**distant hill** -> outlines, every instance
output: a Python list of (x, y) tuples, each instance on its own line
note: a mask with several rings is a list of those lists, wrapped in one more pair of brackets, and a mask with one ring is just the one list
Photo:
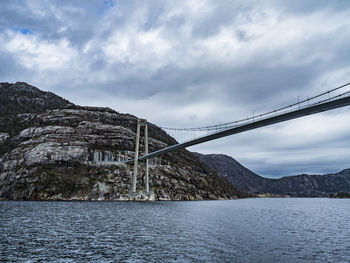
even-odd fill
[(293, 176), (289, 176), (278, 179), (272, 179), (261, 177), (243, 166), (230, 156), (219, 154), (212, 154), (206, 155), (195, 153), (198, 158), (215, 171), (222, 177), (226, 179), (233, 185), (242, 190), (247, 191), (253, 194), (268, 194), (278, 196), (309, 197), (330, 197), (342, 192), (350, 193), (350, 169), (347, 169), (335, 174), (317, 175), (309, 175), (305, 174)]
[[(124, 164), (114, 165), (99, 165), (96, 161), (113, 161), (133, 158), (135, 146), (136, 117), (129, 114), (122, 114), (108, 108), (78, 106), (50, 92), (45, 92), (23, 82), (12, 83), (0, 83), (0, 199), (19, 200), (140, 200), (148, 198), (152, 200), (183, 200), (228, 199), (248, 196), (242, 192), (238, 190), (225, 179), (220, 177), (191, 153), (185, 150), (169, 153), (161, 157), (150, 160), (150, 183), (152, 190), (152, 196), (146, 196), (141, 193), (134, 196), (130, 194), (132, 178), (131, 173), (133, 168)], [(154, 124), (149, 124), (149, 150), (154, 151), (177, 142)], [(144, 189), (144, 163), (140, 163), (137, 189)], [(144, 151), (143, 144), (139, 150)]]
[(265, 184), (268, 179), (262, 177), (256, 174), (245, 167), (231, 157), (226, 155), (220, 154), (208, 154), (206, 155), (198, 153), (194, 153), (197, 157), (212, 169), (218, 173), (222, 177), (226, 179), (235, 186), (239, 189), (252, 193), (259, 193), (264, 192), (264, 188)]

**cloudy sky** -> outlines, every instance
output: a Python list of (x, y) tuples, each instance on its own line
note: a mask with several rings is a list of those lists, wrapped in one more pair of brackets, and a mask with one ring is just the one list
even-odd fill
[[(265, 0), (220, 1), (190, 0), (126, 0), (122, 1), (104, 0), (49, 0), (31, 1), (0, 0), (0, 82), (25, 81), (41, 89), (51, 91), (80, 105), (108, 106), (120, 112), (131, 113), (144, 118), (160, 126), (181, 127), (201, 126), (231, 121), (271, 110), (332, 88), (350, 81), (350, 0), (299, 0), (289, 1)], [(255, 172), (268, 177), (278, 177), (303, 173), (318, 173), (337, 172), (350, 166), (350, 107), (307, 117), (225, 138), (189, 148), (189, 150), (207, 153), (221, 153), (230, 155)]]

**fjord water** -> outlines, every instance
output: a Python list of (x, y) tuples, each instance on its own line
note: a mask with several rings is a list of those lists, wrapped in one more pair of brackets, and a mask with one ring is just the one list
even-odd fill
[(0, 201), (0, 262), (350, 262), (350, 200), (342, 199), (318, 199), (287, 198), (283, 199), (248, 199), (224, 201), (160, 202), (30, 202)]

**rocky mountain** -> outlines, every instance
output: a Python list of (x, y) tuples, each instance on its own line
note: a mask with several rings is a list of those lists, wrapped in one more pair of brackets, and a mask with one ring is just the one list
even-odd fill
[(347, 169), (339, 173), (322, 175), (309, 175), (305, 174), (294, 176), (289, 176), (278, 179), (270, 179), (262, 177), (258, 175), (241, 165), (234, 159), (226, 155), (216, 154), (212, 154), (206, 155), (195, 153), (197, 157), (218, 173), (222, 177), (229, 181), (239, 189), (255, 194), (278, 196), (309, 197), (326, 197), (337, 196), (337, 193), (350, 193), (350, 169)]
[[(18, 82), (14, 84), (0, 82), (0, 198), (12, 200), (139, 200), (147, 199), (154, 200), (191, 200), (214, 199), (228, 199), (247, 196), (234, 187), (201, 162), (196, 156), (185, 150), (170, 153), (158, 158), (150, 159), (150, 176), (151, 194), (147, 195), (141, 191), (144, 187), (144, 164), (140, 163), (137, 188), (141, 190), (135, 195), (130, 195), (130, 189), (132, 178), (132, 166), (122, 163), (109, 165), (109, 161), (117, 161), (133, 158), (135, 146), (136, 117), (128, 114), (122, 114), (108, 108), (88, 107), (78, 106), (52, 93), (42, 91), (23, 82)], [(155, 125), (149, 123), (149, 150), (153, 151), (177, 142)], [(145, 151), (142, 144), (140, 151)], [(103, 164), (99, 161), (108, 161)]]
[(263, 192), (265, 184), (265, 182), (269, 180), (256, 174), (245, 167), (231, 157), (226, 155), (220, 154), (208, 154), (206, 155), (198, 153), (194, 153), (197, 157), (212, 169), (218, 173), (222, 177), (228, 180), (231, 184), (236, 186), (237, 188), (254, 194)]

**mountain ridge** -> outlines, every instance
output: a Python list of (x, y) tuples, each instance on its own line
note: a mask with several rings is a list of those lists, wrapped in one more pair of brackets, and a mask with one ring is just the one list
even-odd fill
[(218, 173), (221, 177), (225, 178), (239, 189), (257, 195), (303, 197), (331, 197), (341, 192), (346, 192), (350, 193), (350, 169), (345, 169), (340, 172), (331, 174), (315, 175), (304, 174), (291, 176), (286, 176), (278, 179), (266, 178), (258, 175), (248, 169), (242, 165), (233, 158), (229, 156), (221, 154), (211, 154), (205, 155), (198, 153), (194, 153), (197, 157)]

